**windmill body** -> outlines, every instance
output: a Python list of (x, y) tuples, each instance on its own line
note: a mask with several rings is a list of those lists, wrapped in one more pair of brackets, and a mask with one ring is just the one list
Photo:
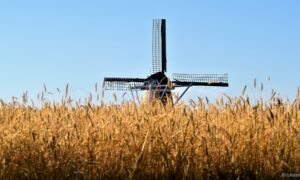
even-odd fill
[(151, 101), (156, 98), (164, 102), (169, 98), (171, 98), (171, 91), (178, 87), (186, 87), (185, 91), (181, 95), (175, 103), (179, 101), (189, 88), (193, 86), (211, 86), (228, 87), (228, 78), (227, 74), (181, 74), (175, 73), (172, 80), (166, 76), (167, 67), (166, 44), (166, 19), (153, 19), (152, 44), (152, 73), (149, 77), (145, 78), (131, 78), (109, 77), (104, 78), (103, 85), (104, 90), (114, 90), (131, 91), (133, 95), (133, 91), (142, 91), (147, 92), (146, 100), (144, 95), (144, 101)]

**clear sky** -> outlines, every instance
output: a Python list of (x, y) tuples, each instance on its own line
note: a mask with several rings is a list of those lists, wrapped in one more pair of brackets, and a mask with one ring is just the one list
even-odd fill
[[(124, 1), (120, 0), (99, 1), (59, 0), (18, 0), (14, 1), (0, 1), (0, 98), (7, 100), (12, 96), (19, 96), (27, 90), (32, 97), (42, 90), (43, 84), (47, 84), (48, 90), (55, 92), (56, 87), (62, 89), (68, 82), (75, 96), (84, 96), (93, 89), (95, 83), (101, 84), (104, 76), (144, 77), (149, 75), (151, 67), (151, 43), (152, 19), (159, 18), (167, 18), (167, 46), (168, 74), (177, 73), (229, 73), (230, 88), (193, 88), (186, 97), (204, 96), (213, 97), (223, 92), (233, 95), (239, 95), (245, 85), (252, 86), (254, 78), (263, 83), (267, 89), (275, 88), (282, 96), (293, 98), (300, 83), (299, 73), (300, 61), (300, 1), (296, 0), (284, 1), (280, 0), (222, 1), (199, 1), (153, 0), (149, 1), (133, 0)], [(271, 82), (267, 81), (270, 76)]]

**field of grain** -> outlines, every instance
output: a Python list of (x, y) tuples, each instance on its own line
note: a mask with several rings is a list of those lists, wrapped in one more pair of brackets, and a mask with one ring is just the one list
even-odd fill
[(140, 105), (133, 102), (128, 102), (120, 104), (98, 104), (86, 103), (86, 105), (71, 105), (67, 96), (59, 103), (52, 103), (44, 101), (42, 107), (36, 107), (27, 104), (27, 99), (23, 96), (23, 102), (0, 103), (0, 179), (106, 179), (110, 178), (149, 179), (197, 179), (268, 178), (272, 177), (279, 178), (285, 173), (300, 173), (300, 95), (296, 97), (294, 101), (283, 100), (279, 97), (272, 96), (268, 102), (260, 99), (255, 102), (251, 102), (248, 96), (243, 94), (239, 97), (229, 97), (225, 95), (212, 103), (199, 98), (197, 102), (192, 101), (188, 104), (178, 104), (174, 107), (170, 103), (164, 106), (158, 103)]

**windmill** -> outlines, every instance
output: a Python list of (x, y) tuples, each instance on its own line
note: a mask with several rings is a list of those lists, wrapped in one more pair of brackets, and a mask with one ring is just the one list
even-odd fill
[(112, 90), (131, 91), (133, 97), (134, 97), (133, 92), (135, 91), (138, 96), (137, 91), (144, 91), (148, 92), (148, 100), (150, 101), (155, 98), (160, 99), (164, 104), (169, 96), (171, 98), (171, 91), (179, 87), (184, 87), (186, 88), (182, 93), (174, 104), (178, 102), (188, 90), (191, 86), (207, 86), (224, 87), (228, 87), (228, 74), (182, 74), (174, 73), (172, 81), (166, 75), (167, 68), (166, 45), (166, 19), (153, 19), (152, 44), (152, 73), (149, 77), (145, 78), (131, 78), (109, 77), (105, 77), (103, 83), (103, 90)]

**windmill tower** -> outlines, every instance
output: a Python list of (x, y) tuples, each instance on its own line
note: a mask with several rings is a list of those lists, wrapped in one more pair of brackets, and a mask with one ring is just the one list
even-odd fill
[(171, 98), (171, 91), (178, 87), (184, 87), (186, 88), (175, 103), (175, 104), (180, 100), (190, 87), (195, 86), (207, 86), (224, 87), (228, 87), (228, 74), (182, 74), (174, 73), (172, 81), (166, 75), (167, 68), (166, 45), (166, 19), (153, 19), (152, 44), (152, 74), (146, 78), (131, 78), (109, 77), (105, 77), (103, 83), (103, 90), (114, 90), (131, 91), (132, 95), (134, 91), (144, 91), (148, 93), (147, 98), (149, 102), (155, 98), (160, 99), (164, 104), (169, 96)]

